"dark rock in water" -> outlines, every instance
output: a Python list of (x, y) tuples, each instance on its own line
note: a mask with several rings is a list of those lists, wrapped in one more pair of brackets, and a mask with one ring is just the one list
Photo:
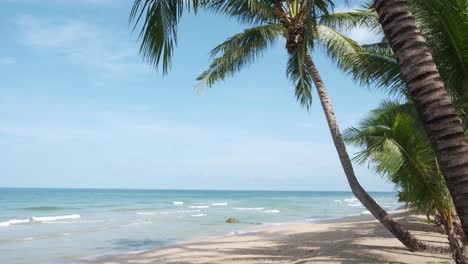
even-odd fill
[(240, 223), (240, 220), (236, 218), (229, 218), (224, 222), (231, 223)]

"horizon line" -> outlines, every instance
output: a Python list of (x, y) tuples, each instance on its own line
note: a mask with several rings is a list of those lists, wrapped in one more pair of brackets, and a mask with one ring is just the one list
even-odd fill
[[(0, 186), (0, 189), (57, 189), (80, 190), (112, 190), (145, 191), (246, 191), (269, 192), (345, 192), (352, 193), (352, 190), (317, 190), (295, 189), (288, 190), (282, 189), (199, 189), (177, 188), (125, 188), (103, 187), (26, 187), (4, 186)], [(374, 192), (391, 193), (396, 192), (395, 190), (389, 191), (378, 191), (370, 190), (369, 192)]]

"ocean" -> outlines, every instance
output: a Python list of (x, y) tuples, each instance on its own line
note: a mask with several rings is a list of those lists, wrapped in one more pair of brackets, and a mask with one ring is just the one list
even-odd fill
[[(234, 235), (275, 225), (293, 222), (311, 222), (350, 215), (369, 214), (351, 192), (275, 191), (212, 191), (190, 190), (115, 190), (93, 189), (40, 189), (0, 188), (0, 258), (0, 263), (17, 264), (46, 263), (75, 263), (105, 256), (140, 251), (172, 244), (185, 240), (215, 235)], [(387, 210), (395, 210), (399, 206), (395, 193), (385, 192), (369, 193)], [(239, 219), (242, 223), (228, 224), (225, 220), (232, 217)]]

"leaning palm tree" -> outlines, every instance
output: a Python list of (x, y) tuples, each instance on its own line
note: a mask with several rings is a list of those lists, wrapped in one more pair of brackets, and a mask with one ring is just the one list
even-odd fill
[(361, 149), (354, 159), (361, 163), (369, 163), (381, 175), (387, 178), (399, 188), (399, 198), (408, 207), (434, 216), (438, 223), (447, 235), (453, 258), (458, 264), (467, 264), (468, 260), (463, 254), (463, 231), (457, 232), (460, 228), (451, 198), (440, 170), (438, 162), (423, 127), (419, 121), (414, 105), (410, 103), (400, 104), (399, 102), (385, 101), (376, 109), (371, 112), (362, 120), (357, 128), (347, 129), (344, 137), (346, 141), (355, 145)]
[[(424, 127), (429, 137), (440, 164), (441, 169), (462, 224), (464, 232), (468, 236), (468, 143), (465, 138), (462, 125), (453, 105), (452, 99), (445, 88), (442, 80), (427, 44), (417, 25), (413, 16), (406, 4), (406, 0), (375, 0), (375, 7), (385, 34), (399, 64), (403, 78), (407, 85), (408, 92), (413, 100)], [(449, 2), (440, 0), (438, 6), (449, 5), (455, 5), (466, 13), (468, 5), (467, 1), (461, 0), (453, 0)], [(457, 35), (463, 38), (463, 57), (467, 56), (467, 36), (464, 30)], [(450, 34), (454, 38), (456, 34)]]
[[(433, 55), (434, 60), (445, 86), (453, 100), (457, 113), (462, 120), (464, 129), (468, 129), (468, 70), (468, 56), (466, 56), (466, 46), (468, 42), (468, 11), (457, 5), (458, 0), (449, 0), (442, 2), (438, 0), (408, 0), (407, 4), (413, 15)], [(403, 77), (400, 71), (400, 67), (387, 40), (383, 38), (381, 42), (362, 46), (351, 53), (343, 54), (337, 58), (339, 67), (352, 76), (357, 81), (363, 85), (381, 88), (393, 95), (407, 95), (407, 88)], [(383, 34), (380, 24), (376, 24), (374, 19), (367, 22), (371, 23), (378, 34)], [(366, 12), (374, 10), (371, 6)], [(467, 0), (461, 1), (468, 5)]]
[[(136, 0), (130, 18), (137, 25), (142, 17), (144, 17), (141, 35), (141, 53), (152, 64), (157, 65), (162, 64), (164, 73), (170, 68), (170, 61), (177, 38), (176, 26), (184, 9), (196, 11), (200, 7), (207, 8), (236, 18), (253, 26), (223, 42), (212, 50), (213, 61), (209, 68), (198, 77), (201, 85), (210, 86), (234, 74), (248, 64), (253, 62), (267, 49), (281, 39), (286, 41), (286, 50), (289, 55), (287, 66), (287, 75), (295, 84), (295, 92), (297, 99), (303, 107), (309, 108), (312, 98), (311, 87), (315, 86), (330, 129), (332, 137), (347, 179), (354, 194), (361, 202), (385, 227), (409, 249), (415, 251), (435, 249), (418, 240), (406, 229), (390, 217), (361, 186), (356, 177), (336, 120), (333, 108), (318, 70), (310, 54), (316, 45), (323, 46), (331, 57), (336, 57), (348, 50), (355, 50), (359, 44), (327, 26), (354, 26), (367, 20), (373, 14), (369, 12), (330, 14), (328, 10), (334, 6), (331, 0), (317, 0), (313, 1), (301, 0), (280, 1), (258, 0), (169, 1), (153, 0)], [(320, 20), (321, 24), (316, 23)]]

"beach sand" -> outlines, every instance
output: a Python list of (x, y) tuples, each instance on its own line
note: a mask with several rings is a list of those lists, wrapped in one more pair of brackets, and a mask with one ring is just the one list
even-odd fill
[[(358, 264), (371, 263), (406, 263), (410, 264), (419, 263), (453, 263), (449, 255), (438, 255), (410, 252), (370, 215), (363, 215), (316, 223), (290, 224), (269, 227), (261, 231), (249, 232), (244, 234), (219, 237), (213, 237), (185, 242), (177, 245), (138, 253), (107, 258), (92, 263), (111, 264), (123, 263), (127, 264), (166, 263), (170, 264), (175, 263), (227, 263), (248, 264), (271, 263), (275, 264), (284, 263), (354, 263)], [(424, 217), (410, 214), (404, 211), (397, 211), (392, 213), (394, 217), (411, 229), (416, 236), (425, 241), (435, 244), (447, 246), (446, 237), (437, 232), (433, 225), (424, 223)]]

